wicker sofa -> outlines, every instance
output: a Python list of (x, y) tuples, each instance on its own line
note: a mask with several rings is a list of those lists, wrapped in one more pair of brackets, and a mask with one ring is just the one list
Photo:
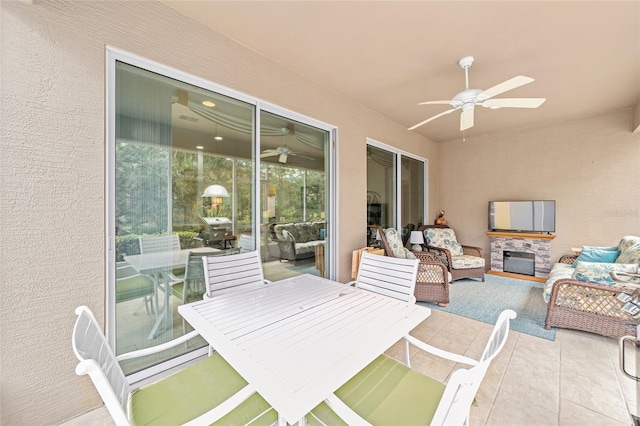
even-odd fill
[(614, 285), (611, 279), (607, 280), (608, 271), (632, 271), (634, 264), (636, 274), (640, 265), (640, 237), (623, 237), (618, 246), (605, 249), (616, 249), (619, 253), (614, 262), (584, 262), (580, 260), (585, 250), (579, 255), (564, 255), (551, 269), (549, 279), (545, 286), (544, 297), (548, 304), (545, 324), (545, 328), (555, 327), (575, 329), (616, 338), (626, 335), (635, 335), (638, 321), (622, 309), (624, 303), (616, 297), (621, 293), (630, 291)]
[(279, 248), (280, 256), (280, 261), (285, 260), (295, 262), (302, 259), (311, 258), (315, 257), (315, 247), (319, 245), (324, 245), (325, 222), (300, 222), (296, 223), (291, 223), (277, 224), (272, 228)]

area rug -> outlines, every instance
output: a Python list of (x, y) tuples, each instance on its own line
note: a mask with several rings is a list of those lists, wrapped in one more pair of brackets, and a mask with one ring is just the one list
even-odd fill
[(547, 306), (543, 299), (543, 283), (497, 276), (486, 274), (485, 282), (469, 279), (459, 280), (450, 285), (450, 304), (446, 307), (440, 307), (433, 303), (418, 302), (422, 305), (494, 325), (500, 313), (505, 309), (513, 309), (517, 314), (517, 318), (511, 322), (511, 330), (554, 341), (556, 334), (555, 327), (549, 330), (543, 329)]

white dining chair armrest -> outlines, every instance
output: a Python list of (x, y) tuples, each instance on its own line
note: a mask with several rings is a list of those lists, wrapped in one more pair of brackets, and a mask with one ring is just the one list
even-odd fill
[(116, 360), (119, 362), (124, 360), (137, 358), (148, 355), (154, 354), (172, 348), (200, 335), (197, 331), (194, 330), (184, 335), (165, 343), (161, 344), (155, 346), (134, 351), (122, 354), (116, 357)]
[(350, 281), (346, 283), (345, 284), (345, 285), (350, 286), (356, 286), (357, 281), (355, 280), (351, 280), (353, 281)]
[[(478, 361), (468, 357), (443, 350), (430, 345), (410, 335), (404, 337), (405, 341), (412, 344), (422, 350), (430, 353), (442, 358), (469, 365), (474, 366), (478, 365), (480, 363)], [(408, 361), (407, 364), (409, 366)]]
[(270, 280), (264, 279), (264, 283), (267, 284), (269, 284), (273, 282)]

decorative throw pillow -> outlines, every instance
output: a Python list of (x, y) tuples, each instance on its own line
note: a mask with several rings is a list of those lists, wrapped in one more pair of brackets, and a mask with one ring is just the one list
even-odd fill
[(585, 262), (579, 261), (571, 278), (581, 281), (599, 283), (597, 284), (613, 285), (614, 283), (610, 276), (610, 272), (614, 271), (618, 272), (637, 273), (638, 269), (638, 264), (607, 263)]
[(463, 255), (463, 250), (461, 245), (457, 242), (454, 230), (450, 228), (428, 228), (424, 230), (424, 235), (428, 245), (449, 250), (452, 256), (458, 256)]
[(617, 248), (621, 253), (621, 254), (636, 244), (640, 243), (640, 237), (636, 236), (626, 236), (621, 239), (621, 240), (618, 245)]
[(595, 247), (583, 246), (581, 251), (579, 255), (572, 265), (572, 266), (576, 267), (579, 261), (589, 262), (606, 263), (614, 263), (619, 256), (620, 252), (614, 246), (614, 250), (610, 250), (609, 248), (605, 247)]
[(627, 248), (621, 253), (616, 262), (621, 264), (630, 263), (640, 264), (640, 242), (639, 242)]
[(393, 256), (394, 257), (408, 259), (414, 259), (416, 258), (414, 254), (403, 246), (402, 241), (398, 232), (395, 228), (388, 228), (383, 230), (385, 234), (386, 239)]

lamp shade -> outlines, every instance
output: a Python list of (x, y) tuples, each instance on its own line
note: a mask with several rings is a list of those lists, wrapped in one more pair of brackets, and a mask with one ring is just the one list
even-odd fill
[(410, 242), (412, 244), (423, 244), (424, 242), (424, 238), (422, 232), (418, 231), (411, 231)]
[(229, 193), (227, 191), (223, 186), (215, 184), (216, 185), (211, 185), (207, 187), (204, 191), (202, 195), (202, 197), (222, 197), (224, 198), (229, 197)]

